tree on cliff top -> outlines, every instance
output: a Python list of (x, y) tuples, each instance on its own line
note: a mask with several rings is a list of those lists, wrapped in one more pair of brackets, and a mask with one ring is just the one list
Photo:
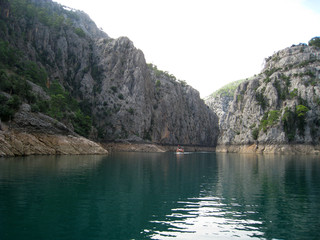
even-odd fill
[(311, 39), (308, 43), (309, 46), (313, 46), (320, 47), (320, 37), (315, 37)]

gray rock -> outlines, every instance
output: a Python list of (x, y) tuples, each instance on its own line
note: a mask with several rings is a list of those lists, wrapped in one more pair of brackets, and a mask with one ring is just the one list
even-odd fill
[[(218, 141), (218, 145), (249, 145), (253, 143), (258, 143), (263, 145), (300, 143), (309, 144), (319, 144), (320, 128), (320, 97), (319, 93), (320, 59), (320, 49), (315, 47), (311, 47), (304, 45), (299, 45), (287, 48), (276, 53), (267, 59), (263, 70), (259, 75), (248, 81), (241, 83), (235, 93), (232, 101), (219, 97), (215, 99), (207, 99), (206, 102), (214, 112), (215, 111), (220, 118), (219, 123), (220, 133)], [(296, 110), (298, 105), (306, 106), (309, 110), (305, 115), (305, 122), (300, 126), (298, 114)], [(289, 123), (289, 131), (284, 117), (288, 109), (294, 113)], [(254, 131), (258, 131), (257, 139), (254, 139)]]

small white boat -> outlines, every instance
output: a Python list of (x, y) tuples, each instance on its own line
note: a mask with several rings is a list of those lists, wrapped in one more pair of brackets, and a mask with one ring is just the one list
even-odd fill
[(184, 149), (182, 147), (178, 146), (178, 148), (176, 150), (176, 154), (184, 154)]

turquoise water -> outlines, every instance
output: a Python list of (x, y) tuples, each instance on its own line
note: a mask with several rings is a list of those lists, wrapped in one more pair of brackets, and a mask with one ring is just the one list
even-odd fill
[(320, 157), (301, 156), (218, 154), (214, 153), (194, 153), (179, 155), (172, 153), (121, 153), (107, 156), (82, 156), (32, 157), (0, 159), (0, 240), (19, 239), (27, 240), (46, 239), (105, 239), (109, 240), (144, 239), (297, 239), (320, 239)]

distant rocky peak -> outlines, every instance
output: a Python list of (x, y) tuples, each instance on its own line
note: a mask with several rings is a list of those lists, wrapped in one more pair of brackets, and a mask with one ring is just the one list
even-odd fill
[(76, 11), (76, 13), (79, 17), (79, 19), (78, 20), (74, 22), (75, 27), (81, 28), (84, 32), (92, 38), (94, 39), (105, 38), (111, 38), (101, 29), (99, 29), (95, 23), (96, 22), (93, 22), (89, 16), (89, 15), (82, 11)]
[(262, 71), (263, 72), (267, 71), (286, 70), (297, 67), (303, 67), (307, 65), (316, 61), (320, 60), (319, 49), (313, 46), (309, 46), (306, 44), (300, 44), (298, 45), (292, 45), (292, 46), (279, 51), (275, 53), (271, 56), (265, 59), (265, 65)]

